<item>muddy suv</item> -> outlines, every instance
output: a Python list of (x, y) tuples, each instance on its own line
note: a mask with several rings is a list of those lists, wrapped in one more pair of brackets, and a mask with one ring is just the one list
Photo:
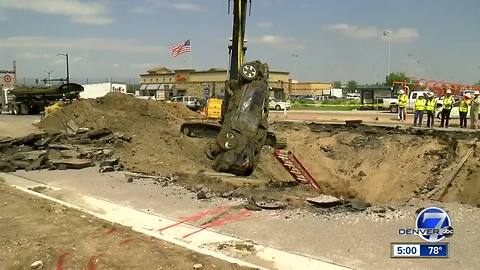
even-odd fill
[(209, 144), (206, 151), (207, 156), (214, 160), (214, 164), (213, 168), (217, 171), (232, 173), (236, 175), (250, 175), (254, 170), (260, 156), (261, 150), (267, 139), (268, 121), (267, 121), (269, 110), (268, 106), (269, 100), (268, 71), (268, 65), (258, 61), (243, 64), (239, 72), (241, 77), (238, 81), (228, 82), (228, 88), (232, 91), (232, 95), (225, 112), (221, 129), (215, 141)]

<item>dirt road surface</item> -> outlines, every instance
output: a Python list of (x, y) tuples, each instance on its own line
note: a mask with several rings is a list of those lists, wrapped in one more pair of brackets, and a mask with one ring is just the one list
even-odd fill
[(0, 114), (0, 137), (15, 137), (22, 136), (26, 134), (39, 132), (39, 129), (32, 124), (40, 120), (40, 116), (35, 115), (15, 116), (3, 114)]
[[(390, 125), (413, 126), (413, 114), (407, 114), (407, 120), (404, 122), (400, 122), (396, 113), (392, 113), (385, 111), (330, 111), (300, 110), (287, 111), (287, 115), (284, 115), (283, 111), (275, 111), (271, 110), (269, 116), (269, 121), (282, 120), (287, 120), (306, 121), (336, 123), (343, 123), (347, 120), (361, 120), (365, 123), (369, 124), (386, 125)], [(450, 119), (450, 129), (456, 129), (459, 125), (459, 119)], [(435, 128), (440, 129), (439, 126), (440, 122), (439, 119), (435, 119)], [(426, 126), (426, 119), (424, 119), (423, 126)]]
[(38, 198), (0, 183), (0, 269), (19, 270), (29, 269), (31, 264), (37, 261), (41, 261), (44, 269), (85, 269), (89, 270), (106, 269), (194, 269), (194, 265), (201, 264), (203, 269), (250, 269), (205, 256), (201, 255), (132, 231), (121, 226), (103, 221), (82, 212)]

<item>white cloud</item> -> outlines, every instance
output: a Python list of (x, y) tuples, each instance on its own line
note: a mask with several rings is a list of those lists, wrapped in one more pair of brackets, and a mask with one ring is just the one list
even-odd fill
[(258, 27), (261, 28), (269, 28), (273, 27), (273, 23), (269, 22), (260, 22), (259, 24), (258, 22)]
[[(391, 41), (394, 42), (403, 42), (407, 43), (410, 42), (419, 37), (419, 34), (417, 30), (412, 28), (402, 28), (395, 30), (391, 30)], [(383, 36), (383, 40), (387, 37)]]
[(0, 7), (4, 8), (26, 10), (39, 13), (51, 15), (59, 15), (69, 17), (71, 21), (79, 23), (99, 25), (113, 23), (113, 19), (109, 17), (106, 13), (107, 10), (105, 6), (99, 3), (86, 2), (82, 2), (78, 0), (37, 0), (33, 1), (27, 0), (3, 0)]
[(173, 8), (178, 10), (195, 11), (204, 11), (204, 8), (198, 5), (191, 3), (176, 3), (178, 4), (173, 4)]
[[(338, 33), (343, 35), (349, 38), (356, 39), (372, 39), (383, 40), (387, 37), (384, 34), (385, 29), (375, 26), (360, 26), (343, 23), (328, 26), (324, 28), (325, 30)], [(417, 30), (413, 28), (398, 28), (400, 29), (387, 30), (392, 42), (403, 42), (408, 43), (419, 37), (419, 34)]]
[[(49, 62), (52, 65), (60, 66), (64, 66), (66, 62), (65, 58), (66, 57), (55, 54), (54, 54)], [(73, 56), (69, 55), (69, 63), (78, 63), (82, 62), (86, 59), (86, 55), (81, 56), (77, 56), (71, 57)]]
[(284, 38), (279, 36), (269, 35), (263, 35), (258, 41), (259, 43), (273, 45), (278, 44), (284, 42)]
[(138, 5), (134, 6), (130, 9), (130, 12), (139, 14), (143, 14), (152, 13), (159, 9), (165, 8), (178, 10), (183, 11), (197, 12), (201, 12), (207, 10), (203, 6), (194, 3), (188, 2), (160, 0), (149, 0), (142, 5)]
[(23, 52), (18, 55), (19, 58), (28, 59), (47, 59), (53, 57), (52, 55), (45, 53), (39, 53), (27, 52)]
[(137, 69), (141, 69), (144, 70), (149, 69), (153, 67), (158, 67), (159, 65), (159, 63), (157, 62), (148, 62), (146, 63), (140, 63), (132, 64), (132, 67)]
[(53, 49), (63, 51), (66, 47), (70, 50), (80, 49), (81, 50), (98, 50), (133, 53), (162, 53), (165, 49), (160, 46), (155, 46), (137, 43), (131, 40), (108, 38), (61, 38), (37, 36), (14, 36), (0, 39), (0, 47), (13, 48)]
[(277, 35), (264, 35), (260, 37), (254, 37), (249, 40), (253, 43), (261, 44), (267, 46), (274, 47), (291, 50), (302, 50), (304, 49), (304, 45), (299, 41), (292, 38), (289, 38)]

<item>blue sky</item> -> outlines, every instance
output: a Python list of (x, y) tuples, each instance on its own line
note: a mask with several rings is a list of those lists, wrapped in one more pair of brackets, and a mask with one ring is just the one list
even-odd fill
[[(480, 0), (298, 0), (252, 0), (252, 14), (247, 19), (247, 60), (259, 59), (268, 63), (273, 70), (291, 71), (293, 78), (308, 81), (356, 80), (361, 83), (383, 81), (387, 70), (387, 43), (383, 31), (389, 29), (391, 49), (391, 71), (403, 71), (414, 77), (470, 83), (480, 81)], [(188, 67), (190, 62), (195, 69), (227, 66), (227, 40), (231, 34), (232, 16), (227, 14), (227, 0), (99, 0), (95, 1), (69, 0), (0, 0), (0, 69), (10, 68), (12, 60), (17, 59), (19, 77), (42, 78), (46, 76), (45, 71), (54, 70), (53, 77), (64, 76), (64, 59), (56, 54), (68, 52), (70, 56), (71, 76), (81, 82), (87, 78), (93, 80), (111, 77), (115, 80), (138, 79), (138, 75), (155, 66), (178, 68)], [(192, 55), (173, 58), (169, 56), (169, 47), (186, 39), (192, 39)]]

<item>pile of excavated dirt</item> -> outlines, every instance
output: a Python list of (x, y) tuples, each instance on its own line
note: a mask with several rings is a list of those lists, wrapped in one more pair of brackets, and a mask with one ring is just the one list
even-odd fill
[[(114, 132), (121, 132), (132, 138), (128, 144), (118, 146), (116, 152), (127, 170), (149, 174), (164, 175), (182, 173), (196, 175), (199, 171), (211, 172), (211, 161), (204, 156), (203, 146), (208, 139), (192, 138), (186, 136), (180, 132), (180, 126), (189, 118), (197, 118), (201, 116), (178, 103), (170, 103), (139, 99), (131, 96), (117, 93), (111, 93), (101, 98), (80, 100), (64, 107), (59, 111), (42, 120), (39, 127), (48, 131), (67, 131), (66, 123), (73, 121), (76, 126), (95, 130), (105, 128)], [(264, 149), (261, 163), (253, 177), (264, 180), (292, 180), (289, 175), (274, 158), (271, 149)], [(221, 192), (229, 190), (237, 185), (228, 185), (224, 187), (220, 185), (213, 184), (213, 188)], [(195, 176), (193, 182), (203, 184), (201, 180), (202, 176)], [(218, 183), (218, 179), (214, 177), (206, 182)], [(212, 178), (207, 175), (202, 178)]]
[(65, 130), (65, 124), (72, 120), (78, 126), (93, 129), (105, 128), (115, 132), (123, 132), (132, 138), (128, 145), (115, 149), (123, 163), (129, 170), (152, 174), (170, 174), (178, 171), (191, 172), (196, 172), (206, 166), (208, 161), (203, 155), (203, 145), (196, 140), (185, 136), (179, 132), (181, 123), (190, 117), (200, 117), (197, 113), (191, 111), (182, 104), (158, 102), (150, 100), (138, 99), (129, 95), (111, 93), (101, 98), (80, 100), (62, 108), (54, 114), (49, 116), (41, 121), (40, 128), (47, 130)]
[[(324, 189), (325, 193), (347, 197), (357, 197), (368, 202), (377, 202), (384, 203), (405, 201), (413, 197), (425, 198), (428, 191), (432, 190), (443, 181), (450, 171), (464, 156), (471, 141), (476, 138), (480, 137), (479, 133), (429, 131), (413, 129), (404, 130), (361, 126), (331, 125), (277, 124), (275, 128), (286, 132), (290, 148)], [(480, 164), (478, 156), (472, 156), (461, 170), (444, 199), (451, 201), (458, 201), (476, 204), (480, 202), (480, 185), (478, 181), (480, 174)]]

